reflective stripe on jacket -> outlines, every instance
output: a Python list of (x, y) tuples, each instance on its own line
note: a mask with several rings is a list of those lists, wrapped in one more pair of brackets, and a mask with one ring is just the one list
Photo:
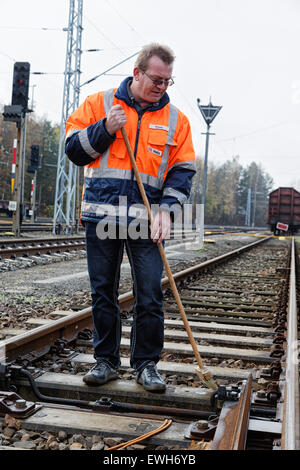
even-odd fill
[(85, 101), (67, 120), (66, 135), (66, 152), (72, 162), (78, 165), (85, 165), (84, 173), (85, 177), (82, 205), (82, 220), (99, 221), (109, 206), (119, 206), (120, 198), (127, 197), (127, 206), (143, 204), (121, 132), (117, 131), (115, 136), (110, 136), (105, 129), (106, 116), (113, 105), (120, 104), (126, 113), (127, 121), (125, 127), (150, 204), (160, 204), (166, 208), (178, 203), (182, 206), (189, 196), (192, 178), (195, 173), (195, 158), (189, 122), (185, 115), (169, 102), (169, 96), (165, 93), (159, 103), (138, 111), (128, 93), (127, 82), (133, 78), (129, 77), (121, 83), (118, 90), (112, 89), (89, 96)]

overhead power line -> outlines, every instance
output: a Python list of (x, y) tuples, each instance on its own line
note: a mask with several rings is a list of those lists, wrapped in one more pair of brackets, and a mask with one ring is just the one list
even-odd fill
[(115, 48), (120, 51), (122, 55), (125, 55), (122, 49), (116, 44), (107, 36), (100, 30), (98, 26), (85, 15), (82, 16), (93, 26), (93, 27), (99, 34), (107, 40), (110, 44), (114, 46), (114, 48)]
[(31, 75), (64, 75), (64, 72), (31, 72)]
[(16, 62), (16, 60), (11, 56), (1, 51), (0, 50), (0, 54), (5, 57), (13, 61), (14, 62)]
[(253, 131), (235, 136), (232, 137), (219, 140), (218, 142), (224, 142), (242, 138), (254, 135), (258, 133), (264, 132), (269, 130), (272, 129), (283, 126), (284, 125), (289, 124), (289, 121), (285, 121), (283, 122), (269, 126), (260, 128)]
[(67, 30), (67, 28), (57, 28), (39, 27), (29, 27), (19, 26), (21, 27), (15, 26), (0, 26), (0, 29), (4, 29), (21, 30), (34, 30), (53, 31), (63, 31), (63, 32)]
[(105, 71), (88, 80), (82, 84), (81, 83), (80, 88), (87, 84), (88, 84), (95, 80), (101, 76), (106, 74), (108, 72), (112, 70), (130, 59), (138, 54), (140, 52), (136, 52), (136, 53), (132, 55), (115, 65), (111, 67)]
[(115, 12), (126, 25), (141, 39), (146, 43), (147, 41), (132, 25), (128, 22), (126, 18), (122, 15), (121, 14), (108, 0), (106, 0), (106, 2)]

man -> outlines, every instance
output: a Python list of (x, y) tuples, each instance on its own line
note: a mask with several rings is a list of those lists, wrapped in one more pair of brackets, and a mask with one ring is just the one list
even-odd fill
[[(120, 364), (119, 350), (121, 334), (120, 309), (118, 303), (118, 288), (124, 245), (130, 262), (134, 286), (135, 301), (131, 334), (130, 364), (137, 374), (137, 381), (148, 391), (165, 391), (166, 385), (156, 368), (163, 347), (164, 333), (161, 280), (163, 267), (157, 244), (170, 236), (171, 212), (183, 205), (189, 196), (192, 178), (195, 172), (195, 158), (189, 122), (185, 115), (171, 104), (166, 90), (173, 82), (172, 75), (174, 55), (168, 47), (157, 44), (151, 44), (144, 47), (139, 54), (131, 77), (126, 78), (117, 89), (97, 93), (88, 97), (85, 101), (67, 120), (66, 152), (71, 161), (78, 165), (85, 165), (85, 175), (81, 219), (86, 232), (88, 270), (91, 284), (94, 331), (94, 356), (97, 362), (83, 379), (86, 384), (100, 385), (117, 378), (117, 370)], [(136, 215), (137, 206), (143, 203), (134, 175), (121, 131), (122, 126), (126, 129), (150, 205), (157, 205), (159, 209), (154, 217), (151, 233), (142, 231), (142, 237), (131, 236), (130, 229)], [(124, 233), (124, 207), (127, 226)], [(108, 232), (105, 238), (105, 230), (108, 226)]]

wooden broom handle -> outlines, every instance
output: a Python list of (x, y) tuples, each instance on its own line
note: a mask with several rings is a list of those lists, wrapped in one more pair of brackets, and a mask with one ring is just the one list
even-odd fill
[[(169, 281), (171, 287), (181, 316), (187, 333), (193, 350), (198, 364), (201, 370), (203, 367), (203, 363), (197, 348), (197, 345), (195, 341), (190, 327), (178, 292), (177, 287), (175, 282), (164, 250), (162, 245), (159, 241), (157, 244)], [(122, 134), (131, 162), (137, 182), (144, 204), (147, 210), (148, 215), (151, 225), (153, 222), (153, 218), (150, 206), (139, 171), (137, 167), (133, 152), (125, 129), (123, 126), (121, 129)]]

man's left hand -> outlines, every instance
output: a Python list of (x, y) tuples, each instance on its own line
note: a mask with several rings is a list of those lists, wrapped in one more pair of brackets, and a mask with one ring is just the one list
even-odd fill
[(160, 211), (155, 215), (151, 229), (151, 233), (150, 235), (152, 240), (156, 243), (160, 243), (164, 240), (170, 238), (171, 224), (171, 218), (169, 212), (164, 211)]

